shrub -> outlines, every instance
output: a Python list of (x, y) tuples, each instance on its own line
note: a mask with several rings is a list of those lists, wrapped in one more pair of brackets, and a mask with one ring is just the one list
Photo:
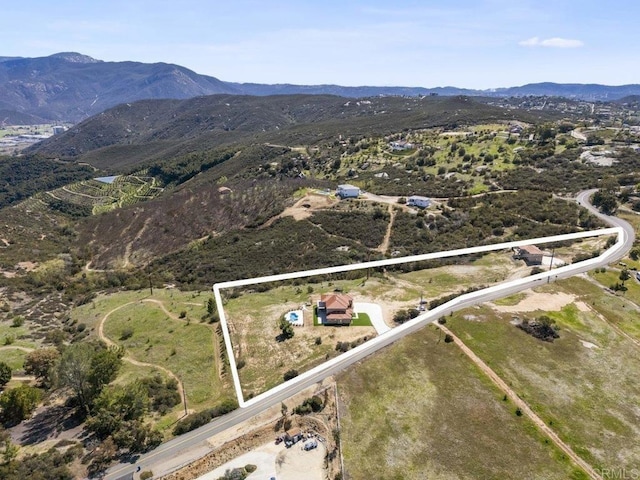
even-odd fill
[(322, 343), (322, 338), (320, 337), (316, 337), (315, 341), (315, 345), (321, 345)]
[(187, 314), (188, 313), (184, 310), (182, 310), (179, 315), (179, 318), (182, 319), (186, 318)]
[(126, 327), (121, 333), (120, 338), (118, 338), (122, 341), (126, 340), (132, 337), (134, 333), (134, 330), (130, 327)]
[(174, 435), (181, 435), (208, 423), (213, 419), (226, 414), (236, 409), (238, 406), (235, 400), (226, 400), (217, 406), (200, 412), (189, 415), (179, 421), (173, 431)]
[(151, 471), (142, 471), (140, 475), (140, 480), (148, 480), (152, 478), (153, 476), (153, 472)]
[(243, 368), (246, 364), (245, 360), (243, 359), (239, 359), (241, 360), (238, 360), (236, 365), (237, 369), (239, 369)]
[(445, 343), (450, 343), (454, 341), (453, 337), (449, 334), (446, 334), (444, 339)]
[(25, 321), (24, 317), (20, 316), (16, 316), (15, 318), (14, 316), (12, 323), (12, 327), (19, 327), (23, 326)]
[(257, 466), (252, 464), (246, 464), (244, 468), (247, 473), (251, 473), (257, 470)]
[(294, 369), (291, 369), (284, 373), (283, 377), (285, 382), (286, 381), (291, 380), (299, 375), (298, 371)]

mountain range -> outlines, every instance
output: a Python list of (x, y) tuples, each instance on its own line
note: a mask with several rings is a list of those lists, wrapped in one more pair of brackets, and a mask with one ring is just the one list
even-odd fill
[(610, 86), (595, 84), (573, 84), (539, 83), (515, 87), (480, 90), (446, 87), (427, 88), (419, 87), (399, 87), (319, 85), (267, 84), (225, 82), (214, 77), (198, 74), (184, 67), (168, 63), (104, 62), (79, 53), (67, 52), (38, 58), (0, 57), (0, 123), (37, 123), (51, 121), (77, 122), (117, 105), (144, 99), (184, 99), (213, 94), (252, 95), (256, 96), (302, 94), (327, 94), (353, 98), (381, 96), (395, 96), (458, 95), (500, 97), (523, 96), (555, 96), (592, 101), (605, 101), (618, 100), (626, 96), (640, 94), (640, 84)]

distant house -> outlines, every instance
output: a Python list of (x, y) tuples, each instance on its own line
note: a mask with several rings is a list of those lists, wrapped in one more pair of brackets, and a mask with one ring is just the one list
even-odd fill
[(396, 151), (406, 150), (413, 149), (415, 145), (411, 143), (403, 140), (397, 140), (399, 141), (394, 141), (390, 142), (389, 147), (390, 145), (391, 150)]
[(350, 325), (353, 317), (353, 301), (352, 297), (346, 294), (338, 293), (334, 293), (330, 294), (323, 294), (317, 304), (318, 310), (318, 316), (323, 318), (323, 324), (328, 325)]
[(414, 206), (422, 208), (426, 208), (430, 206), (431, 202), (431, 201), (428, 197), (413, 195), (415, 196), (412, 196), (408, 197), (406, 205), (410, 206)]
[(337, 185), (336, 195), (342, 199), (349, 198), (357, 198), (361, 193), (359, 188), (355, 186), (348, 184)]
[(523, 259), (527, 264), (531, 264), (538, 265), (542, 263), (544, 252), (534, 245), (524, 245), (526, 246), (515, 247), (515, 253), (514, 257), (517, 259)]

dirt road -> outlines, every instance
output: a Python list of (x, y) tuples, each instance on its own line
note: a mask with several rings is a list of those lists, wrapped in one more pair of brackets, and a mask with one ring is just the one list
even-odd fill
[(590, 465), (586, 462), (573, 451), (570, 446), (563, 442), (558, 436), (509, 386), (447, 327), (436, 322), (433, 324), (452, 337), (455, 344), (481, 369), (499, 389), (503, 391), (514, 404), (520, 409), (522, 413), (529, 417), (538, 428), (545, 434), (578, 466), (587, 473), (592, 480), (603, 480), (601, 475)]

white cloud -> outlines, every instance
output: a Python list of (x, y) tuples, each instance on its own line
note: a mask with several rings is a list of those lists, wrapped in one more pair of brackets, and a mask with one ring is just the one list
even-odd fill
[(584, 46), (584, 44), (582, 41), (574, 39), (568, 39), (557, 37), (550, 38), (546, 39), (541, 39), (538, 37), (533, 37), (526, 40), (520, 41), (519, 44), (520, 46), (531, 47), (541, 47), (564, 48), (576, 48)]

